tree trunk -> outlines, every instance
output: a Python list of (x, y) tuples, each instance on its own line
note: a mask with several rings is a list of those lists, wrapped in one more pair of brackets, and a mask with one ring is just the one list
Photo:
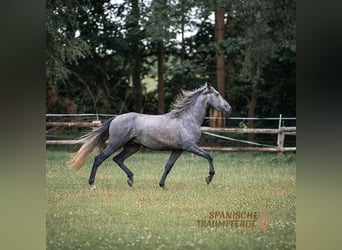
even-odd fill
[[(254, 118), (255, 116), (255, 112), (257, 100), (256, 96), (253, 95), (249, 103), (248, 118)], [(254, 128), (254, 120), (248, 120), (247, 128)], [(249, 135), (248, 133), (248, 141), (254, 142), (254, 134), (250, 133)]]
[(133, 84), (134, 102), (135, 112), (139, 112), (138, 113), (142, 112), (142, 102), (143, 98), (142, 94), (141, 73), (141, 60), (140, 43), (139, 34), (140, 30), (139, 25), (140, 14), (139, 5), (139, 1), (137, 0), (132, 0), (132, 14), (133, 26), (132, 35), (135, 39), (132, 39), (132, 49), (133, 61), (132, 78)]
[[(235, 80), (235, 69), (232, 63), (229, 59), (225, 61), (226, 79), (226, 89), (231, 89), (233, 84)], [(225, 30), (225, 36), (229, 36), (233, 30), (233, 16), (228, 14), (226, 17)]]
[[(216, 54), (216, 71), (217, 85), (217, 89), (224, 98), (225, 94), (225, 67), (224, 52), (219, 50)], [(218, 9), (215, 13), (215, 40), (219, 45), (224, 39), (224, 10), (222, 9)], [(216, 111), (211, 111), (211, 115), (214, 117), (210, 124), (211, 127), (223, 127), (225, 124), (224, 118), (221, 112), (214, 110)]]
[[(224, 52), (222, 51), (218, 51), (216, 55), (216, 67), (217, 85), (217, 89), (222, 96), (224, 96), (225, 88), (225, 71), (224, 66), (225, 68)], [(215, 16), (215, 39), (218, 44), (219, 44), (224, 41), (224, 9), (220, 9), (216, 11)]]
[[(141, 65), (140, 56), (137, 52), (137, 56), (134, 60), (133, 69), (133, 74), (132, 78), (133, 84), (134, 102), (135, 112), (139, 112), (138, 113), (142, 112), (142, 88), (140, 74), (141, 76)], [(134, 49), (134, 51), (137, 51), (139, 49)]]
[[(185, 21), (184, 4), (185, 4), (182, 0), (181, 6), (182, 12), (181, 10), (182, 15), (181, 20), (181, 55), (180, 59), (181, 61), (181, 65), (182, 67), (185, 59), (185, 39), (184, 35), (185, 31)], [(181, 73), (180, 80), (180, 84), (179, 88), (182, 89), (183, 89), (185, 85), (184, 82), (184, 73)]]
[(165, 113), (164, 93), (164, 42), (162, 41), (158, 41), (157, 46), (158, 70), (158, 114), (162, 114)]

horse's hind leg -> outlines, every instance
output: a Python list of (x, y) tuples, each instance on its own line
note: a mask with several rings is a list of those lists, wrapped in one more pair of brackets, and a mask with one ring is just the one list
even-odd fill
[(119, 148), (115, 148), (110, 145), (108, 145), (101, 153), (96, 156), (94, 161), (93, 165), (89, 179), (89, 185), (91, 185), (91, 188), (94, 189), (95, 187), (94, 183), (97, 169), (102, 163), (105, 160)]
[(133, 187), (132, 186), (134, 181), (133, 178), (133, 174), (130, 169), (128, 169), (126, 165), (124, 163), (125, 159), (137, 152), (139, 150), (140, 146), (139, 144), (126, 144), (121, 152), (113, 158), (113, 159), (126, 174), (128, 178), (127, 182), (129, 186)]

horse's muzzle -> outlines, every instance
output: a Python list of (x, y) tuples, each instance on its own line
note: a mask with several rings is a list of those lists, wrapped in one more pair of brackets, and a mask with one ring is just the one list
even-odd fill
[(222, 110), (225, 116), (227, 116), (231, 113), (232, 109), (230, 105), (225, 105), (224, 109)]

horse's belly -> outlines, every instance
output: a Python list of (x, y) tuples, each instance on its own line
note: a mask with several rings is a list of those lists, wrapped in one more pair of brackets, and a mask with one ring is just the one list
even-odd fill
[(134, 138), (134, 142), (135, 142), (149, 148), (157, 150), (162, 150), (179, 149), (179, 142), (177, 142), (176, 137), (175, 135), (168, 133), (168, 131), (162, 131), (158, 130), (160, 131), (144, 131), (143, 133), (139, 134)]

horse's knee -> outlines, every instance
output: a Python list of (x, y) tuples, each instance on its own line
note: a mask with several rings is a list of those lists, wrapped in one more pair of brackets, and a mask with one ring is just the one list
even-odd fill
[(208, 152), (207, 157), (207, 158), (209, 162), (213, 162), (213, 158), (212, 157)]
[(113, 156), (113, 161), (119, 165), (123, 163), (121, 160), (122, 159), (119, 159), (116, 155), (114, 158)]
[(100, 161), (100, 157), (98, 156), (97, 155), (94, 159), (94, 165), (99, 165)]
[(103, 155), (99, 154), (101, 155), (97, 155), (94, 160), (94, 167), (98, 167), (104, 160), (104, 159)]

